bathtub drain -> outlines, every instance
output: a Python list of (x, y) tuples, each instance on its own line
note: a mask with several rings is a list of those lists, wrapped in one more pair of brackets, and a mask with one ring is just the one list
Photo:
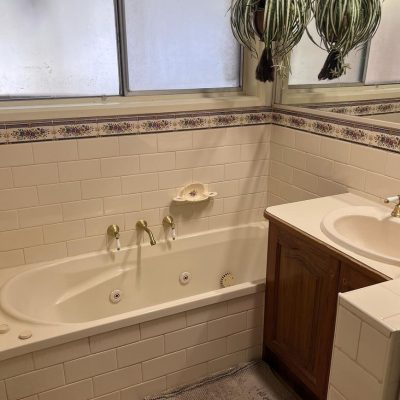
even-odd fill
[(122, 292), (120, 290), (116, 289), (111, 292), (109, 298), (111, 303), (116, 304), (120, 302), (122, 298)]

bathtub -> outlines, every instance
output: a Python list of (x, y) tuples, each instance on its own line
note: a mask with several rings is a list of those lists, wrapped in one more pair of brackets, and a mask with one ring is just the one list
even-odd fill
[[(162, 241), (152, 248), (147, 244), (110, 252), (101, 252), (25, 267), (23, 272), (17, 273), (4, 283), (0, 291), (0, 323), (9, 324), (10, 332), (0, 336), (0, 360), (94, 335), (213, 304), (264, 291), (267, 245), (267, 223), (261, 222), (230, 228), (225, 228), (197, 234), (178, 237), (176, 241)], [(221, 279), (226, 272), (233, 274), (235, 285), (221, 289)], [(33, 336), (23, 341), (17, 337), (21, 331), (29, 331)]]

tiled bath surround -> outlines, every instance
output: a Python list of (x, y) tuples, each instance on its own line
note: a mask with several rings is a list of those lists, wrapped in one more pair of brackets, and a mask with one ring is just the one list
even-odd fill
[[(137, 240), (135, 226), (137, 220), (146, 218), (158, 238), (163, 238), (166, 234), (161, 226), (162, 217), (172, 213), (177, 223), (177, 232), (181, 235), (204, 230), (260, 220), (266, 201), (270, 129), (270, 125), (240, 127), (199, 130), (142, 135), (135, 135), (2, 145), (0, 151), (0, 268), (66, 257), (107, 248), (106, 231), (109, 224), (118, 224), (122, 230), (121, 239), (123, 246), (135, 244)], [(209, 184), (210, 189), (219, 193), (217, 199), (193, 206), (177, 206), (170, 203), (179, 188), (193, 180)]]
[(206, 307), (195, 309), (184, 313), (113, 331), (0, 362), (0, 400), (84, 400), (94, 398), (100, 400), (138, 400), (149, 394), (153, 394), (178, 385), (187, 383), (245, 361), (261, 358), (264, 292)]
[(382, 202), (383, 198), (400, 192), (400, 154), (353, 143), (304, 132), (296, 129), (274, 125), (271, 138), (270, 173), (268, 188), (269, 196), (269, 205), (298, 201), (319, 197), (343, 193), (349, 190), (377, 201)]

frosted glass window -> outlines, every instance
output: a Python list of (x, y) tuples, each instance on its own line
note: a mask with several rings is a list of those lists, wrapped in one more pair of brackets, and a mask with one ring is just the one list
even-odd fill
[(240, 47), (233, 37), (231, 30), (229, 8), (232, 0), (125, 0), (126, 33), (129, 83), (129, 91), (145, 91), (183, 89), (236, 88), (240, 86)]
[(0, 0), (0, 96), (21, 97), (35, 96), (34, 97), (105, 95), (119, 94), (119, 75), (114, 7), (113, 0)]
[[(326, 60), (328, 53), (315, 45), (305, 33), (301, 41), (295, 48), (292, 54), (291, 60), (292, 66), (292, 73), (289, 78), (289, 85), (316, 85), (320, 84), (322, 85), (344, 83), (355, 83), (362, 82), (365, 57), (365, 51), (352, 51), (346, 59), (346, 63), (351, 65), (351, 69), (347, 69), (346, 74), (338, 79), (332, 80), (318, 80), (318, 76)], [(319, 43), (318, 39), (319, 37), (316, 30), (314, 20), (309, 24), (309, 31), (316, 42)]]
[(400, 2), (397, 0), (393, 1), (384, 1), (382, 4), (383, 9), (382, 16), (382, 20), (377, 32), (371, 42), (366, 78), (366, 84), (400, 82), (400, 70), (399, 66), (400, 60), (400, 44), (398, 39), (400, 32), (399, 18), (400, 12)]

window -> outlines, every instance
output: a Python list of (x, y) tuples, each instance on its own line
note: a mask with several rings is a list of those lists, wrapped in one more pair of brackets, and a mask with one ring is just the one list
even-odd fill
[[(382, 3), (383, 10), (381, 23), (376, 34), (372, 39), (367, 49), (363, 49), (354, 51), (345, 59), (350, 66), (345, 75), (338, 79), (330, 82), (324, 81), (318, 81), (317, 77), (327, 56), (327, 52), (320, 49), (312, 43), (308, 36), (305, 34), (298, 46), (295, 49), (292, 56), (292, 74), (289, 79), (289, 86), (300, 85), (354, 84), (356, 83), (368, 85), (400, 83), (400, 71), (398, 67), (400, 60), (400, 47), (394, 38), (397, 38), (399, 31), (397, 18), (400, 13), (400, 2), (392, 1), (387, 1)], [(309, 30), (315, 41), (318, 41), (318, 36), (314, 24), (310, 24)]]
[(103, 96), (153, 93), (155, 91), (168, 91), (239, 90), (241, 85), (241, 51), (230, 30), (229, 14), (230, 0), (204, 0), (200, 2), (192, 0), (0, 0), (0, 79), (0, 97), (4, 99)]

